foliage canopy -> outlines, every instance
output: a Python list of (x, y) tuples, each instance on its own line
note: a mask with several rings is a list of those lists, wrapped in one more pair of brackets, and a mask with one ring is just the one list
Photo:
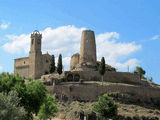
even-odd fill
[(62, 67), (63, 69), (62, 60), (62, 55), (60, 53), (58, 60), (57, 71), (59, 75), (62, 74)]
[(18, 93), (15, 91), (10, 91), (7, 96), (7, 94), (0, 93), (0, 120), (23, 120), (25, 118), (26, 112), (24, 108), (24, 107), (19, 105), (20, 103), (20, 98), (18, 97)]
[(105, 60), (103, 56), (101, 59), (101, 60), (98, 70), (101, 75), (104, 75), (105, 71)]
[(49, 69), (49, 73), (53, 73), (55, 70), (55, 58), (53, 54), (52, 57), (52, 58), (50, 62)]
[(142, 67), (136, 66), (136, 68), (134, 72), (134, 73), (138, 73), (142, 79), (143, 77), (144, 79), (144, 76), (146, 72)]
[[(6, 95), (5, 98), (8, 99), (7, 96), (10, 96), (10, 91), (16, 91), (18, 98), (20, 98), (18, 102), (19, 106), (15, 106), (18, 110), (18, 107), (23, 107), (25, 109), (26, 113), (25, 120), (33, 119), (32, 114), (33, 114), (37, 115), (40, 110), (41, 104), (42, 106), (45, 102), (46, 104), (48, 99), (49, 100), (47, 96), (47, 91), (45, 85), (41, 82), (37, 80), (35, 81), (31, 81), (27, 84), (25, 84), (25, 82), (23, 78), (22, 78), (17, 74), (2, 73), (1, 75), (0, 73), (0, 94), (4, 94)], [(7, 106), (5, 107), (9, 107), (10, 104), (6, 104)], [(4, 106), (4, 105), (0, 105), (0, 106)], [(5, 102), (1, 103), (3, 104)]]
[(114, 103), (114, 101), (106, 94), (102, 95), (104, 96), (100, 96), (98, 101), (95, 105), (94, 103), (94, 107), (93, 110), (97, 113), (98, 113), (99, 116), (106, 118), (111, 118), (117, 115), (117, 111), (118, 105)]
[(47, 95), (47, 96), (44, 103), (41, 105), (40, 110), (38, 114), (39, 118), (45, 120), (49, 119), (47, 118), (52, 119), (50, 118), (55, 117), (55, 114), (58, 110), (56, 104), (56, 99), (52, 96), (48, 94)]

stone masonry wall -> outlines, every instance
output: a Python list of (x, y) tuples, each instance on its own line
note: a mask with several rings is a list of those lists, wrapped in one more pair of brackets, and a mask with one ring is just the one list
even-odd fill
[[(136, 85), (140, 85), (147, 86), (149, 85), (147, 81), (141, 80), (140, 81), (140, 76), (137, 74), (125, 72), (107, 72), (106, 70), (104, 77), (104, 81), (107, 82), (120, 83), (124, 83)], [(70, 74), (73, 74), (73, 77), (75, 74), (79, 74), (80, 75), (80, 79), (82, 79), (86, 81), (101, 81), (101, 76), (98, 71), (76, 71), (72, 72), (67, 72), (65, 73), (66, 77)]]
[(70, 68), (71, 71), (74, 70), (79, 63), (79, 58), (80, 56), (78, 52), (77, 54), (75, 54), (71, 57)]
[(85, 63), (83, 62), (88, 62), (94, 64), (92, 65), (96, 65), (97, 58), (96, 57), (96, 49), (95, 36), (93, 31), (89, 30), (84, 30), (82, 33), (81, 40), (80, 55), (80, 64)]
[(136, 98), (144, 101), (147, 100), (156, 99), (160, 99), (160, 95), (159, 93), (160, 89), (158, 88), (144, 87), (131, 85), (117, 84), (104, 85), (103, 88), (101, 84), (91, 83), (93, 84), (87, 83), (82, 84), (76, 83), (78, 84), (66, 83), (62, 83), (58, 85), (56, 85), (54, 86), (53, 93), (55, 93), (67, 96), (69, 100), (77, 100), (90, 101), (94, 101), (98, 100), (98, 96), (105, 94), (103, 93), (116, 92), (133, 95), (135, 99)]
[(21, 77), (26, 78), (28, 78), (29, 74), (29, 58), (27, 57), (22, 57), (24, 58), (19, 58), (14, 60), (14, 73), (19, 73)]

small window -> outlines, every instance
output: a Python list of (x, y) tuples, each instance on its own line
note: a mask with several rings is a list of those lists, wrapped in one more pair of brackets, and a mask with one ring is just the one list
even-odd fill
[(32, 39), (32, 45), (34, 43), (34, 39)]
[(46, 60), (46, 64), (47, 63), (50, 61)]

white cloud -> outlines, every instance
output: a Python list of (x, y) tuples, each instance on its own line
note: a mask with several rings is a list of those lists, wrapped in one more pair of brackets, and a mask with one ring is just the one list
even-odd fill
[(8, 28), (10, 24), (10, 23), (5, 24), (7, 23), (2, 23), (1, 25), (0, 23), (0, 28), (4, 30)]
[(156, 40), (160, 38), (160, 36), (158, 35), (156, 35), (152, 37), (151, 40)]
[(120, 63), (119, 60), (121, 60), (128, 57), (128, 56), (137, 51), (140, 49), (141, 49), (141, 47), (140, 45), (136, 45), (134, 42), (128, 43), (126, 43), (116, 42), (116, 39), (119, 39), (119, 34), (115, 32), (109, 32), (111, 33), (106, 33), (97, 35), (96, 39), (97, 45), (97, 56), (99, 60), (103, 55), (105, 58), (106, 62), (115, 67), (119, 70), (127, 70), (127, 68), (129, 65), (131, 69), (136, 66), (136, 65), (138, 62), (138, 60), (134, 59), (130, 59), (127, 61), (123, 63)]
[[(42, 47), (43, 53), (47, 52), (47, 50), (50, 54), (54, 54), (57, 58), (59, 53), (62, 53), (63, 59), (63, 63), (65, 68), (69, 68), (70, 61), (70, 57), (75, 53), (79, 52), (80, 50), (80, 46), (81, 34), (82, 30), (87, 29), (85, 28), (78, 28), (74, 26), (63, 26), (53, 29), (49, 27), (39, 32), (42, 33), (43, 40), (42, 41)], [(121, 60), (126, 59), (130, 55), (135, 52), (139, 50), (141, 47), (140, 45), (136, 45), (134, 42), (130, 43), (126, 43), (116, 42), (119, 38), (119, 33), (115, 32), (108, 32), (110, 33), (105, 33), (96, 35), (97, 51), (97, 56), (99, 61), (102, 56), (104, 56), (106, 60), (106, 63), (118, 68), (118, 70), (126, 70), (126, 69), (128, 65), (132, 68), (136, 66), (138, 62), (138, 60), (134, 58), (130, 59), (129, 59), (123, 63), (118, 60)], [(2, 46), (4, 50), (10, 53), (27, 53), (29, 52), (30, 42), (30, 32), (29, 34), (13, 35), (8, 35), (6, 36), (10, 41), (6, 43)]]
[(2, 72), (3, 68), (4, 67), (0, 66), (0, 72)]

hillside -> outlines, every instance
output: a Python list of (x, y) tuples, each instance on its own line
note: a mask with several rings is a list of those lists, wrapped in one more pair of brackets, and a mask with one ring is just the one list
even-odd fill
[[(54, 120), (60, 119), (58, 120), (79, 120), (81, 114), (81, 116), (85, 115), (89, 115), (93, 117), (95, 116), (91, 114), (93, 113), (92, 112), (93, 104), (96, 102), (82, 102), (75, 101), (71, 102), (63, 103), (65, 102), (59, 102), (58, 105), (59, 111), (55, 119)], [(118, 112), (119, 118), (121, 115), (122, 120), (125, 118), (123, 117), (130, 119), (128, 118), (133, 118), (133, 119), (137, 117), (142, 118), (146, 118), (146, 120), (156, 120), (160, 119), (160, 110), (152, 108), (147, 108), (136, 105), (130, 104), (124, 104), (117, 102), (119, 107), (118, 108)], [(88, 119), (91, 120), (93, 119)]]
[[(53, 120), (82, 120), (79, 118), (84, 118), (84, 116), (92, 117), (94, 118), (89, 118), (89, 120), (95, 120), (94, 116), (96, 116), (93, 112), (92, 107), (93, 109), (93, 104), (98, 100), (98, 96), (94, 94), (94, 97), (92, 94), (96, 92), (98, 92), (94, 90), (100, 90), (98, 94), (106, 93), (108, 93), (111, 98), (118, 104), (118, 117), (120, 117), (115, 119), (118, 120), (116, 119), (125, 120), (156, 120), (160, 119), (160, 112), (158, 99), (154, 99), (154, 98), (148, 96), (143, 98), (142, 94), (146, 95), (145, 94), (154, 96), (159, 89), (159, 85), (154, 84), (150, 82), (149, 81), (150, 86), (148, 87), (144, 87), (136, 85), (133, 85), (121, 83), (117, 83), (105, 82), (103, 84), (103, 88), (102, 86), (102, 82), (92, 81), (84, 81), (83, 83), (71, 82), (67, 82), (58, 84), (58, 88), (63, 94), (59, 93), (58, 90), (55, 95), (60, 101), (58, 104), (59, 111), (55, 119)], [(69, 94), (71, 96), (67, 96), (68, 94), (67, 95), (68, 88), (67, 90), (68, 87), (70, 91)], [(48, 86), (50, 92), (53, 90), (51, 86), (50, 87)], [(146, 92), (150, 90), (154, 90), (149, 93)], [(92, 100), (87, 100), (87, 96), (89, 99), (92, 98)], [(98, 89), (99, 87), (102, 87), (102, 89)], [(108, 89), (111, 92), (107, 92)], [(79, 91), (78, 93), (74, 91)], [(154, 91), (155, 93), (152, 93)], [(113, 87), (114, 89), (111, 88)], [(117, 91), (119, 90), (120, 92)]]

